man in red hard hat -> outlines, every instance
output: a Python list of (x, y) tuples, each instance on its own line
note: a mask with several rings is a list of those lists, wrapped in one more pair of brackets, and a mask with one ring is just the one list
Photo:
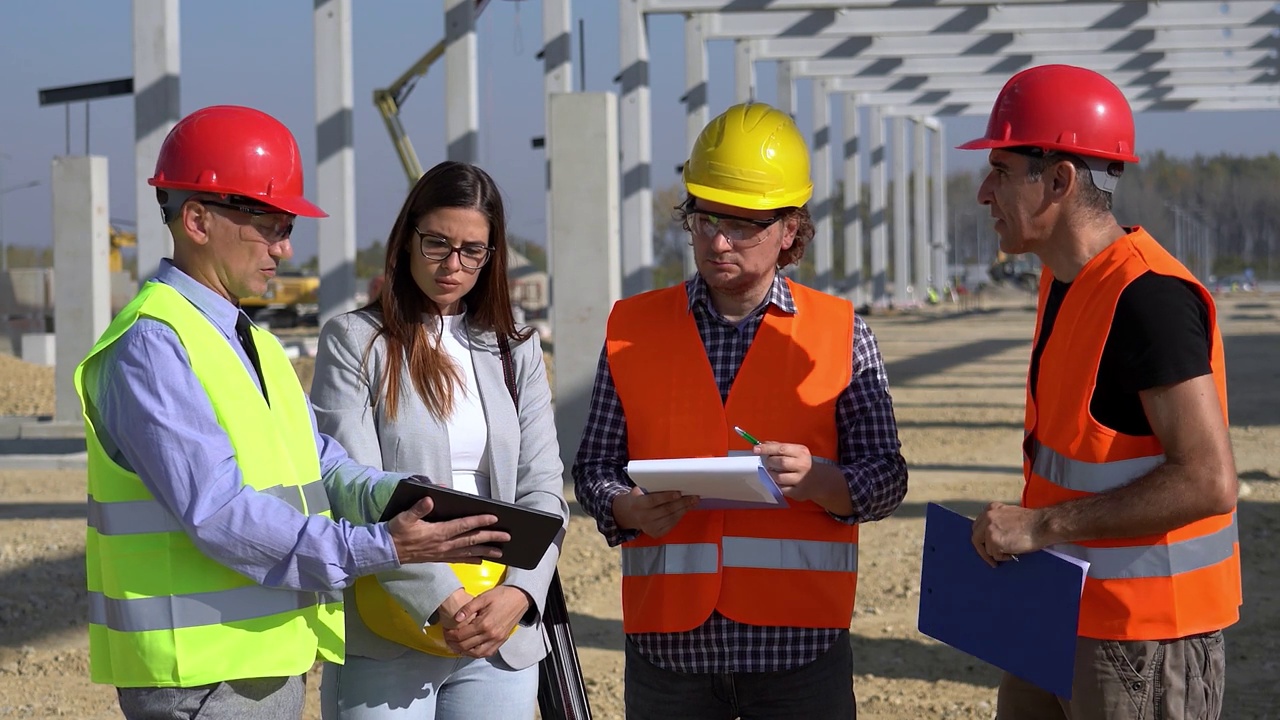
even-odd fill
[(509, 540), (509, 535), (483, 528), (497, 520), (487, 515), (441, 523), (418, 522), (431, 508), (425, 502), (385, 523), (375, 523), (401, 476), (354, 463), (332, 439), (317, 433), (314, 413), (279, 342), (249, 322), (237, 302), (264, 291), (280, 260), (288, 258), (295, 215), (323, 217), (325, 213), (303, 197), (303, 172), (298, 147), (288, 128), (267, 114), (245, 107), (219, 106), (198, 110), (177, 123), (164, 142), (152, 180), (175, 251), (113, 322), (75, 373), (83, 404), (88, 448), (87, 562), (91, 680), (117, 686), (120, 708), (129, 720), (185, 718), (299, 718), (303, 709), (304, 675), (318, 658), (341, 663), (345, 644), (341, 589), (359, 576), (418, 562), (476, 562), (497, 552), (480, 543)]
[(1044, 265), (1028, 383), (1023, 464), (1025, 483), (1020, 506), (992, 502), (974, 523), (972, 539), (977, 552), (992, 565), (1047, 546), (1090, 563), (1081, 601), (1072, 698), (1059, 698), (1009, 673), (1000, 684), (997, 716), (1000, 720), (1183, 718), (1218, 718), (1223, 695), (1225, 656), (1222, 629), (1238, 621), (1241, 592), (1236, 516), (1237, 479), (1228, 435), (1223, 347), (1210, 292), (1140, 226), (1121, 227), (1112, 213), (1112, 195), (1127, 163), (1136, 163), (1133, 116), (1123, 93), (1102, 75), (1079, 67), (1051, 65), (1027, 69), (1009, 80), (995, 102), (985, 135), (959, 147), (988, 150), (991, 170), (979, 189), (978, 201), (990, 208), (1004, 253), (1035, 253)]

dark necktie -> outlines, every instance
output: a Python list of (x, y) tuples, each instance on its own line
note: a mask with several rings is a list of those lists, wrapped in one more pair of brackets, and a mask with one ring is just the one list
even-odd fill
[(236, 324), (236, 334), (252, 365), (258, 376), (263, 396), (269, 404), (267, 389), (261, 367), (260, 360), (251, 332), (251, 321), (242, 311), (238, 316)]

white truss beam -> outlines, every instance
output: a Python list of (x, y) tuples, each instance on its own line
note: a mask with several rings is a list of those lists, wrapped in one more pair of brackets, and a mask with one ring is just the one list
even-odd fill
[(1008, 77), (1023, 69), (1044, 64), (1070, 64), (1086, 66), (1100, 72), (1203, 70), (1275, 69), (1278, 63), (1275, 50), (1255, 50), (1227, 52), (1214, 50), (1161, 53), (1102, 53), (1085, 56), (1070, 54), (1023, 54), (1000, 57), (906, 58), (885, 58), (873, 60), (801, 60), (792, 62), (795, 76), (824, 76), (897, 77), (917, 75), (974, 75), (993, 74)]
[(980, 57), (1052, 53), (1077, 54), (1108, 52), (1163, 52), (1212, 49), (1223, 50), (1274, 50), (1280, 46), (1280, 39), (1274, 35), (1275, 27), (1252, 27), (1237, 29), (1190, 29), (1139, 31), (1101, 31), (970, 34), (963, 35), (922, 33), (917, 35), (824, 37), (786, 37), (754, 39), (757, 59), (817, 59), (975, 56)]
[(830, 8), (798, 11), (730, 12), (715, 15), (707, 33), (711, 38), (768, 37), (834, 37), (916, 35), (920, 34), (974, 36), (998, 33), (1058, 32), (1071, 29), (1089, 29), (1100, 32), (1121, 31), (1134, 32), (1178, 28), (1244, 28), (1276, 24), (1278, 12), (1272, 0), (1235, 1), (1231, 2), (1075, 2), (1071, 3), (945, 6), (874, 8)]

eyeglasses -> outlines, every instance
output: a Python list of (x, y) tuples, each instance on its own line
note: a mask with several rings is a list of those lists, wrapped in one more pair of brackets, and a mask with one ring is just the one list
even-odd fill
[(426, 259), (437, 262), (446, 262), (451, 254), (457, 253), (462, 267), (474, 270), (483, 267), (490, 258), (492, 246), (479, 243), (464, 243), (456, 248), (444, 237), (429, 233), (425, 233), (413, 227), (420, 240), (420, 253)]
[(272, 244), (289, 240), (294, 227), (293, 216), (271, 207), (202, 199), (194, 200), (204, 205), (227, 209), (242, 213), (249, 216), (249, 224), (255, 228), (267, 242)]
[(762, 220), (725, 215), (719, 215), (695, 210), (686, 215), (685, 228), (695, 235), (706, 240), (714, 239), (718, 235), (723, 236), (730, 245), (738, 250), (757, 246), (765, 240), (765, 232), (782, 218), (778, 216)]

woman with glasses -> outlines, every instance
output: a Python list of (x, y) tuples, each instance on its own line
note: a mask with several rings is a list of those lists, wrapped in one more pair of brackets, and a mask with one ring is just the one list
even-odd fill
[[(436, 484), (569, 517), (562, 491), (562, 470), (540, 341), (530, 329), (515, 326), (507, 278), (507, 245), (502, 200), (492, 178), (476, 166), (446, 161), (428, 171), (409, 193), (389, 237), (382, 287), (366, 307), (330, 320), (322, 329), (312, 390), (320, 430), (333, 436), (357, 459), (383, 469), (423, 474)], [(346, 590), (348, 650), (345, 665), (326, 665), (322, 689), (322, 710), (326, 719), (409, 718), (533, 718), (538, 684), (537, 663), (545, 654), (540, 625), (541, 611), (559, 552), (554, 544), (536, 569), (528, 571), (494, 564), (431, 564), (377, 574)]]

